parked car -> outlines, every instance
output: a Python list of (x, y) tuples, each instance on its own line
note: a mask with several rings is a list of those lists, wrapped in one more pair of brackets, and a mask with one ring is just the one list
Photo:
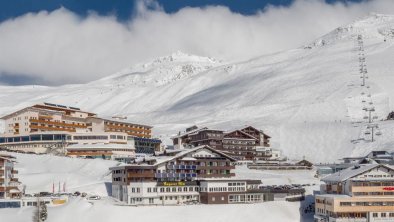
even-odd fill
[(87, 193), (83, 192), (81, 195), (81, 197), (86, 197), (87, 195)]
[(40, 192), (39, 195), (41, 197), (47, 197), (52, 195), (52, 193), (48, 192)]
[(91, 200), (99, 200), (102, 198), (100, 196), (94, 195), (95, 196), (90, 196), (86, 199)]
[(80, 192), (76, 191), (76, 193), (75, 191), (73, 195), (76, 196), (80, 196), (82, 194)]

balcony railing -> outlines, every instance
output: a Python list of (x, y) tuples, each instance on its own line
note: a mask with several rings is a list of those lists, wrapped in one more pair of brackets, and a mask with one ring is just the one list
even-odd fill
[(216, 166), (197, 166), (197, 170), (216, 170), (227, 169), (225, 170), (235, 169), (235, 166), (231, 165), (220, 166), (218, 165)]
[(157, 178), (193, 178), (197, 177), (197, 174), (195, 173), (156, 173), (155, 176)]
[(192, 170), (196, 170), (197, 168), (197, 166), (195, 165), (167, 165), (167, 168), (170, 169), (179, 169)]

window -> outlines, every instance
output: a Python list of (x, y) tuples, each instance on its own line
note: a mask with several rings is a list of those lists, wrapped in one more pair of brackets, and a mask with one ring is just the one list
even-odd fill
[(149, 204), (153, 204), (154, 202), (154, 198), (149, 198)]
[(382, 217), (386, 217), (386, 213), (381, 213), (381, 217), (384, 218)]
[(373, 213), (373, 217), (375, 218), (378, 217), (378, 213)]

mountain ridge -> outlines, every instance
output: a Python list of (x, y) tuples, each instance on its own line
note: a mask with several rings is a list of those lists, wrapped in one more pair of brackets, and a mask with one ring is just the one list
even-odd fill
[[(394, 55), (394, 39), (391, 34), (381, 35), (379, 30), (390, 30), (394, 25), (394, 16), (384, 15), (374, 15), (342, 27), (354, 27), (349, 29), (339, 28), (311, 43), (312, 47), (304, 47), (262, 56), (245, 61), (230, 63), (213, 59), (189, 55), (180, 52), (128, 68), (102, 79), (85, 84), (71, 85), (56, 87), (0, 87), (3, 93), (0, 97), (0, 113), (5, 114), (38, 102), (51, 102), (79, 107), (106, 116), (118, 115), (127, 116), (130, 121), (153, 125), (155, 134), (169, 144), (169, 137), (188, 126), (196, 125), (227, 129), (251, 124), (272, 136), (272, 147), (282, 149), (284, 154), (292, 158), (305, 158), (315, 161), (332, 161), (344, 156), (361, 155), (371, 150), (380, 148), (394, 151), (388, 144), (392, 144), (394, 140), (390, 139), (393, 123), (387, 121), (381, 122), (383, 135), (372, 144), (365, 135), (365, 122), (362, 101), (366, 99), (362, 92), (371, 94), (379, 120), (384, 118), (394, 106), (391, 102), (394, 98), (394, 90), (390, 84), (394, 79), (390, 71), (392, 67), (390, 60)], [(364, 41), (366, 62), (369, 72), (368, 89), (360, 87), (360, 78), (356, 40), (359, 33), (365, 36)], [(324, 39), (324, 44), (314, 44)]]

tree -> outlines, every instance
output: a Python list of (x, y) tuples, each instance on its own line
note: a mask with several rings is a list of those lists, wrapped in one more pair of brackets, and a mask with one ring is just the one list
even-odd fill
[(33, 222), (43, 222), (47, 220), (48, 213), (47, 211), (47, 207), (45, 203), (38, 200), (37, 201), (37, 207), (33, 214)]

